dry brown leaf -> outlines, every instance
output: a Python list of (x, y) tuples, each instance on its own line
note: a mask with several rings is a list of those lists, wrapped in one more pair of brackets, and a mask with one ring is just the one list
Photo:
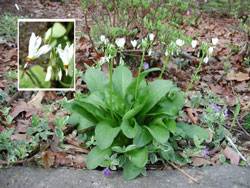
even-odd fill
[(41, 108), (41, 100), (42, 102), (44, 95), (45, 97), (45, 91), (38, 91), (37, 95), (31, 99), (32, 100), (27, 103), (30, 104), (37, 108)]
[(44, 166), (46, 170), (51, 167), (54, 163), (55, 159), (55, 157), (54, 153), (53, 153), (49, 151), (45, 151), (43, 155), (42, 156), (43, 166)]
[(210, 137), (209, 140), (206, 140), (205, 139), (206, 143), (211, 143), (213, 139), (213, 135), (212, 131), (209, 131), (211, 130), (207, 128), (206, 130), (208, 133)]
[(249, 80), (250, 78), (248, 74), (249, 73), (241, 73), (243, 72), (235, 73), (235, 71), (233, 70), (227, 74), (226, 80), (230, 81), (234, 80), (241, 81)]
[(240, 157), (237, 152), (234, 151), (231, 147), (227, 146), (224, 150), (221, 150), (221, 153), (228, 159), (230, 159), (232, 165), (238, 165), (240, 160)]
[(13, 118), (17, 117), (19, 113), (24, 112), (26, 112), (26, 115), (24, 116), (28, 117), (34, 114), (38, 114), (38, 112), (43, 112), (44, 110), (40, 108), (38, 109), (39, 108), (35, 108), (30, 104), (28, 104), (22, 100), (19, 100), (18, 104), (13, 108), (12, 109), (11, 113), (10, 111), (10, 116)]
[(213, 162), (209, 160), (203, 158), (197, 157), (193, 157), (191, 158), (192, 162), (192, 165), (195, 166), (201, 166), (207, 164), (213, 164)]

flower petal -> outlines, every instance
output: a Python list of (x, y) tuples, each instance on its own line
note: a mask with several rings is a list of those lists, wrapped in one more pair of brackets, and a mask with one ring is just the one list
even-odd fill
[(45, 45), (41, 47), (36, 53), (35, 55), (34, 53), (34, 57), (35, 59), (39, 57), (44, 54), (45, 54), (49, 51), (51, 50), (51, 46), (49, 45)]
[(48, 66), (47, 70), (46, 79), (45, 77), (45, 82), (48, 82), (51, 78), (52, 67), (50, 66)]

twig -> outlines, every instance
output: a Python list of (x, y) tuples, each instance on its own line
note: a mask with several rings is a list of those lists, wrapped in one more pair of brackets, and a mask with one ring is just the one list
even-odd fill
[(189, 178), (194, 182), (198, 184), (200, 184), (197, 180), (188, 174), (183, 170), (181, 169), (173, 163), (169, 161), (167, 161), (170, 165), (176, 169)]
[(99, 54), (96, 49), (94, 45), (94, 43), (90, 34), (89, 29), (87, 18), (87, 13), (85, 13), (85, 22), (87, 33), (89, 37), (89, 39), (93, 47), (95, 52), (96, 52), (97, 55), (99, 55)]

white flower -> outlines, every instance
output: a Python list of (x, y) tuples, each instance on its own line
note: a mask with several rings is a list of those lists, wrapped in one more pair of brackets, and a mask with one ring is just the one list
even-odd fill
[(208, 57), (205, 57), (203, 61), (205, 61), (203, 62), (207, 64), (209, 59)]
[(62, 78), (62, 70), (60, 69), (59, 73), (58, 71), (58, 77), (60, 81)]
[(61, 47), (61, 44), (59, 44), (57, 50), (61, 59), (63, 62), (64, 66), (68, 66), (72, 59), (74, 54), (74, 48), (73, 43), (70, 47), (68, 43), (65, 48), (64, 47), (64, 51)]
[(131, 42), (132, 46), (135, 48), (137, 44), (137, 42), (138, 41), (134, 40), (132, 41)]
[(150, 57), (152, 53), (152, 49), (149, 49), (148, 54)]
[(154, 39), (154, 34), (150, 33), (152, 34), (149, 34), (149, 40), (152, 42)]
[(15, 6), (16, 8), (19, 12), (19, 7), (16, 3)]
[(218, 43), (218, 38), (212, 38), (212, 44), (215, 45)]
[(183, 46), (185, 42), (183, 40), (179, 39), (177, 39), (176, 42), (177, 45), (181, 47), (182, 46)]
[(51, 50), (51, 46), (49, 45), (45, 45), (40, 48), (39, 48), (41, 44), (42, 40), (40, 36), (37, 36), (37, 38), (33, 32), (32, 34), (29, 41), (29, 46), (28, 61), (30, 61), (36, 59), (42, 55), (46, 53)]
[(165, 56), (169, 56), (167, 55), (169, 54), (167, 50), (165, 52)]
[(192, 48), (195, 48), (197, 46), (198, 42), (197, 40), (192, 40), (192, 44), (191, 42)]
[(46, 79), (45, 77), (45, 82), (51, 81), (49, 80), (51, 79), (52, 67), (50, 66), (48, 66), (47, 70)]
[(106, 36), (102, 35), (101, 34), (100, 39), (104, 44), (106, 39), (105, 37)]
[(213, 51), (213, 47), (209, 47), (208, 51), (210, 56), (211, 54), (212, 56)]
[(116, 43), (119, 48), (123, 48), (125, 44), (125, 38), (117, 38), (116, 41)]

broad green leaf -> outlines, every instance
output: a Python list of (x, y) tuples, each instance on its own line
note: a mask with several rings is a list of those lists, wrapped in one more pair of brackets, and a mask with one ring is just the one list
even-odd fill
[(144, 105), (145, 104), (141, 104), (133, 108), (124, 114), (126, 115), (123, 116), (123, 120), (127, 120), (133, 117), (138, 113), (140, 112)]
[(97, 69), (90, 67), (92, 68), (88, 68), (85, 74), (85, 81), (87, 85), (90, 92), (100, 91), (104, 91), (108, 86), (109, 80), (105, 73)]
[[(150, 69), (149, 69), (141, 73), (140, 75), (138, 85), (139, 83), (139, 89), (141, 86), (141, 84), (144, 78), (151, 72), (156, 71), (160, 71), (160, 69), (158, 68), (152, 68)], [(135, 90), (137, 81), (137, 78), (135, 78), (135, 80), (134, 78), (128, 87), (127, 86), (126, 94), (129, 95), (127, 94), (133, 95), (135, 94)]]
[(62, 37), (66, 32), (66, 30), (64, 26), (60, 23), (54, 23), (52, 29), (52, 37), (57, 38)]
[(139, 119), (143, 119), (145, 114), (153, 108), (161, 99), (163, 97), (168, 93), (172, 86), (172, 82), (167, 80), (156, 80), (156, 81), (149, 83), (149, 87), (150, 93), (149, 92), (150, 97), (148, 101), (147, 102), (144, 107), (138, 115), (142, 117)]
[(134, 144), (139, 148), (144, 146), (152, 141), (152, 137), (150, 133), (149, 133), (147, 129), (144, 128), (145, 126), (141, 128), (139, 127), (138, 126), (138, 130), (136, 135), (133, 140), (133, 144)]
[(168, 130), (174, 134), (176, 129), (176, 122), (173, 120), (169, 120), (165, 122), (165, 125)]
[(124, 176), (126, 180), (131, 180), (135, 178), (143, 172), (144, 168), (140, 168), (136, 166), (131, 162), (128, 159), (123, 167), (124, 170), (123, 171)]
[(71, 113), (73, 114), (69, 117), (68, 124), (75, 125), (77, 125), (79, 123), (81, 116), (76, 113)]
[(185, 139), (194, 138), (195, 136), (199, 139), (201, 139), (208, 140), (210, 138), (209, 134), (205, 129), (195, 125), (188, 125), (183, 122), (178, 122), (176, 126), (176, 134), (184, 134), (182, 135)]
[(70, 102), (66, 104), (62, 105), (65, 106), (63, 107), (70, 111), (78, 114), (88, 120), (94, 124), (96, 124), (98, 122), (96, 118), (90, 113), (87, 111), (82, 107), (74, 101), (73, 101), (71, 102)]
[(128, 152), (132, 150), (136, 149), (136, 145), (131, 145), (127, 146), (125, 149), (125, 147), (115, 146), (112, 147), (112, 150), (119, 153), (123, 153)]
[(21, 70), (20, 69), (19, 76), (19, 88), (50, 88), (50, 82), (45, 82), (46, 73), (45, 73), (43, 68), (42, 67), (38, 65), (35, 65), (33, 66), (27, 70), (27, 73), (25, 73)]
[(90, 95), (86, 97), (82, 100), (85, 102), (93, 105), (97, 107), (98, 106), (102, 107), (103, 108), (108, 109), (108, 105), (106, 104), (104, 100), (104, 96), (103, 93), (98, 91), (99, 92), (92, 92), (89, 94)]
[(123, 120), (121, 124), (121, 127), (122, 131), (126, 137), (130, 138), (134, 138), (137, 132), (137, 127), (139, 126), (134, 118), (130, 120)]
[(113, 128), (112, 125), (112, 123), (108, 121), (102, 121), (97, 124), (95, 130), (95, 134), (97, 143), (100, 148), (101, 149), (105, 149), (111, 146), (115, 138), (119, 132), (120, 131), (120, 127)]
[(146, 164), (148, 160), (148, 152), (147, 147), (145, 147), (141, 148), (135, 149), (126, 153), (130, 161), (135, 165), (140, 168), (144, 167)]
[(58, 136), (60, 141), (62, 141), (64, 138), (64, 134), (62, 130), (60, 128), (56, 127), (55, 130), (56, 135)]
[(159, 142), (163, 144), (167, 142), (169, 138), (169, 131), (164, 127), (160, 125), (153, 125), (155, 124), (151, 125), (147, 127), (146, 127), (154, 138), (155, 139)]
[(84, 118), (80, 118), (79, 125), (78, 123), (77, 130), (80, 131), (86, 129), (90, 127), (94, 126), (94, 124), (88, 120)]
[(113, 73), (113, 77), (112, 82), (113, 80), (114, 89), (120, 96), (124, 98), (127, 87), (128, 87), (132, 80), (132, 74), (130, 70), (126, 67), (121, 65), (115, 69)]
[(112, 152), (113, 151), (109, 148), (104, 150), (102, 150), (97, 146), (93, 148), (88, 154), (86, 164), (87, 162), (87, 168), (90, 169), (94, 169), (105, 160), (105, 156), (109, 156)]
[(107, 120), (111, 119), (111, 117), (107, 115), (109, 114), (104, 111), (104, 110), (97, 107), (91, 104), (86, 103), (82, 101), (75, 100), (75, 103), (79, 105), (84, 108), (84, 109), (90, 113), (94, 116), (100, 121)]

